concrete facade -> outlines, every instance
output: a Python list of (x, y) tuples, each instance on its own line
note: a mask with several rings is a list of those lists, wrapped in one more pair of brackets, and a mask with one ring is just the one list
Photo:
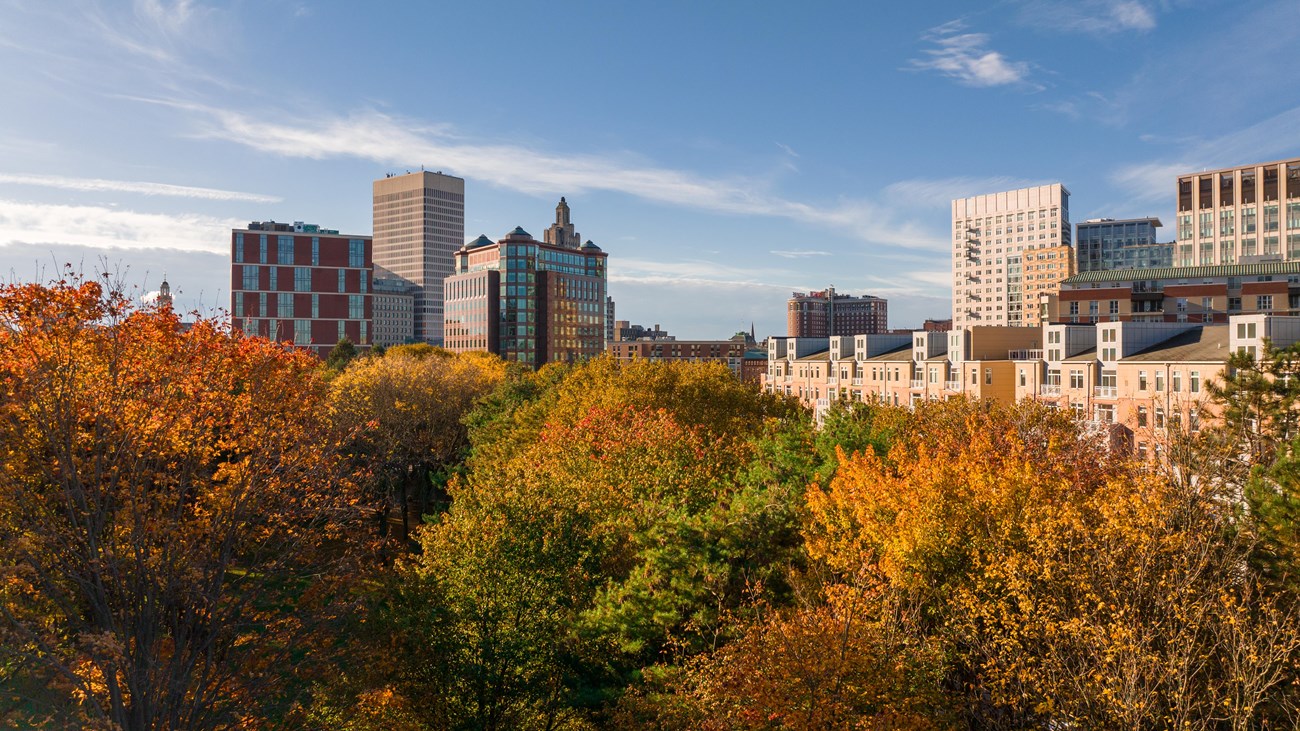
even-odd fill
[(373, 181), (373, 210), (374, 262), (415, 286), (414, 337), (419, 341), (441, 345), (443, 341), (443, 282), (453, 271), (453, 255), (464, 244), (464, 179), (439, 173), (423, 171), (402, 175), (393, 175)]
[[(1056, 280), (1037, 277), (1050, 272), (1036, 268), (1026, 272), (1026, 266), (1039, 266), (1038, 253), (1071, 245), (1072, 230), (1069, 218), (1069, 191), (1058, 183), (954, 200), (952, 204), (953, 326), (959, 329), (974, 325), (1021, 326), (1036, 324), (1039, 318), (1036, 301), (1026, 301), (1026, 283), (1033, 283), (1036, 292), (1048, 288), (1069, 276), (1064, 271), (1051, 271), (1061, 277)], [(1025, 280), (1027, 272), (1036, 278)]]
[(1177, 216), (1175, 266), (1202, 266), (1275, 261), (1300, 261), (1300, 158), (1176, 176)]

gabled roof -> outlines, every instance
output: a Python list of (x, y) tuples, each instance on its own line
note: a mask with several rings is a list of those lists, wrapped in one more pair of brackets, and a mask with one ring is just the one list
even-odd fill
[(1097, 347), (1091, 347), (1079, 352), (1072, 356), (1062, 359), (1062, 363), (1071, 363), (1088, 362), (1097, 360)]
[(795, 359), (795, 362), (827, 362), (830, 360), (829, 355), (829, 348), (806, 356)]
[(880, 361), (885, 362), (897, 362), (910, 361), (912, 358), (912, 345), (910, 343), (882, 354), (864, 359), (868, 362)]
[(1244, 277), (1252, 277), (1266, 275), (1279, 275), (1300, 274), (1300, 261), (1221, 265), (1095, 271), (1083, 272), (1064, 280), (1061, 284), (1072, 285), (1092, 283), (1162, 280), (1197, 280), (1209, 278)]
[(1226, 362), (1230, 355), (1229, 344), (1229, 327), (1221, 325), (1195, 328), (1183, 332), (1144, 350), (1121, 360), (1121, 362)]

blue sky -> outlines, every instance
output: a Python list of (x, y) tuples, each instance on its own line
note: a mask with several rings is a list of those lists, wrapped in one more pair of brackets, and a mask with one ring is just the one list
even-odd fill
[(784, 334), (784, 301), (791, 291), (825, 287), (889, 297), (891, 327), (907, 327), (950, 314), (949, 199), (1057, 180), (1072, 190), (1072, 219), (1157, 215), (1170, 238), (1176, 173), (1300, 155), (1300, 1), (1010, 0), (995, 3), (733, 2), (590, 3), (121, 0), (0, 0), (0, 275), (7, 279), (50, 278), (63, 263), (117, 269), (147, 294), (166, 271), (181, 307), (207, 310), (227, 303), (229, 229), (252, 220), (305, 220), (351, 233), (371, 231), (370, 180), (421, 166), (466, 177), (466, 237), (499, 237), (518, 224), (540, 237), (560, 196), (567, 196), (578, 230), (610, 252), (610, 286), (620, 318), (667, 329), (680, 337), (723, 338), (755, 321), (760, 335)]

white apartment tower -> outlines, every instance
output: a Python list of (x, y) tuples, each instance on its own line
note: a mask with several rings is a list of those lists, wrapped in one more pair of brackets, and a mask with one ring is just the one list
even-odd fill
[(419, 341), (441, 345), (443, 341), (443, 280), (453, 273), (453, 255), (464, 243), (464, 179), (439, 173), (421, 171), (402, 175), (391, 175), (373, 182), (373, 262), (381, 267), (415, 285), (414, 338)]
[(953, 302), (953, 328), (960, 329), (978, 325), (1028, 326), (1038, 323), (1034, 312), (1039, 303), (1025, 301), (1026, 269), (1037, 256), (1038, 250), (1071, 245), (1071, 235), (1068, 204), (1069, 192), (1061, 183), (957, 199), (952, 202)]

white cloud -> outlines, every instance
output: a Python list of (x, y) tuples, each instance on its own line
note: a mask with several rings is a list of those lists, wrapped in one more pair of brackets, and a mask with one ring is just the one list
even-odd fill
[(490, 184), (535, 195), (596, 190), (619, 192), (656, 202), (725, 214), (773, 216), (844, 230), (865, 241), (899, 247), (947, 249), (943, 232), (929, 231), (912, 221), (901, 220), (888, 208), (864, 199), (847, 199), (831, 204), (809, 204), (770, 193), (765, 182), (739, 176), (712, 178), (685, 171), (651, 165), (630, 154), (554, 153), (512, 143), (477, 143), (458, 136), (446, 125), (417, 124), (374, 111), (358, 112), (346, 117), (315, 117), (311, 119), (267, 121), (236, 111), (176, 101), (146, 100), (202, 114), (199, 136), (237, 143), (264, 152), (285, 156), (318, 159), (352, 157), (400, 167), (424, 164)]
[(98, 248), (122, 248), (126, 249), (159, 248), (197, 252), (224, 253), (229, 251), (230, 229), (245, 225), (245, 221), (192, 214), (171, 215), (111, 209), (105, 207), (40, 204), (0, 200), (0, 245), (15, 243), (38, 244), (66, 244)]
[(822, 256), (832, 256), (832, 252), (816, 250), (773, 250), (768, 253), (785, 258), (794, 259)]
[(264, 203), (275, 203), (283, 200), (278, 197), (259, 194), (200, 187), (175, 185), (160, 183), (87, 178), (81, 178), (47, 175), (0, 173), (0, 183), (47, 187), (77, 191), (138, 193), (151, 196), (164, 196), (226, 201), (244, 201)]
[(982, 33), (964, 33), (965, 25), (962, 21), (952, 21), (929, 30), (921, 39), (934, 45), (922, 51), (924, 58), (910, 60), (910, 68), (918, 70), (932, 70), (966, 85), (974, 87), (990, 87), (1025, 83), (1030, 73), (1030, 64), (1022, 61), (1010, 61), (999, 52), (988, 48), (989, 35)]
[(1155, 14), (1149, 4), (1135, 0), (1028, 0), (1021, 3), (1018, 20), (1023, 24), (1050, 31), (1080, 32), (1098, 35), (1130, 31), (1146, 32), (1154, 29), (1157, 23)]
[(1177, 157), (1132, 164), (1120, 168), (1110, 176), (1111, 182), (1128, 191), (1134, 199), (1144, 201), (1171, 200), (1175, 179), (1179, 174), (1267, 160), (1295, 154), (1300, 148), (1300, 105), (1261, 121), (1244, 129), (1215, 138), (1191, 142)]
[(957, 176), (948, 178), (930, 179), (914, 179), (896, 182), (885, 188), (886, 199), (895, 205), (919, 207), (941, 207), (949, 211), (952, 200), (984, 194), (1047, 184), (1052, 181), (1038, 181), (1007, 176)]

